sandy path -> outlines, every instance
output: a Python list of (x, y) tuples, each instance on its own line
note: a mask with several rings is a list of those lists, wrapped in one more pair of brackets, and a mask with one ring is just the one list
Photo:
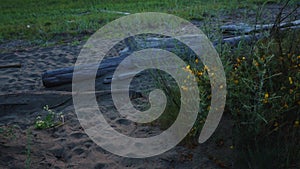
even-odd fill
[[(230, 154), (231, 150), (229, 148), (231, 143), (226, 142), (221, 146), (215, 143), (218, 139), (229, 140), (224, 137), (231, 134), (218, 131), (221, 135), (202, 145), (198, 145), (191, 147), (180, 145), (161, 155), (144, 159), (133, 159), (120, 157), (112, 154), (104, 150), (91, 141), (87, 135), (85, 134), (78, 121), (69, 95), (55, 94), (51, 93), (43, 94), (38, 93), (47, 90), (42, 86), (41, 77), (43, 71), (73, 65), (80, 50), (80, 46), (71, 46), (65, 45), (35, 49), (31, 49), (2, 54), (0, 56), (1, 60), (1, 64), (16, 63), (22, 63), (22, 68), (6, 68), (0, 70), (0, 108), (1, 112), (0, 117), (0, 126), (6, 134), (0, 135), (0, 168), (25, 168), (27, 163), (30, 168), (114, 168), (133, 168), (135, 169), (150, 168), (218, 168), (223, 163), (228, 166), (230, 166), (228, 159), (224, 154)], [(99, 106), (105, 113), (108, 122), (119, 131), (128, 134), (137, 134), (143, 136), (150, 136), (161, 132), (159, 127), (137, 126), (116, 113), (111, 100), (109, 96), (103, 96), (98, 102)], [(51, 107), (59, 104), (66, 101), (63, 105), (57, 107), (53, 110), (63, 112), (66, 122), (63, 126), (47, 130), (34, 130), (33, 125), (36, 117), (47, 113), (41, 109), (46, 103)], [(62, 87), (50, 90), (62, 90), (71, 87)], [(225, 162), (218, 161), (215, 159), (221, 159)], [(225, 125), (226, 120), (220, 125)]]

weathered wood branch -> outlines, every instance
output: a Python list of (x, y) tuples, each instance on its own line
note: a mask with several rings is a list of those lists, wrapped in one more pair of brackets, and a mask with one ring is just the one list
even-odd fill
[(21, 68), (22, 65), (19, 63), (14, 64), (2, 65), (0, 65), (0, 69), (5, 68)]
[[(273, 28), (274, 24), (254, 25), (256, 26), (249, 25), (244, 23), (239, 23), (241, 24), (233, 25), (229, 25), (221, 26), (220, 29), (221, 29), (223, 33), (230, 34), (235, 34), (239, 33), (243, 34), (247, 34), (255, 32), (260, 32), (270, 30)], [(284, 28), (299, 26), (300, 26), (300, 20), (294, 20), (296, 21), (281, 23), (278, 27), (279, 29)]]
[[(52, 95), (59, 95), (63, 96), (64, 95), (68, 96), (75, 95), (95, 94), (96, 96), (100, 95), (106, 95), (112, 93), (128, 93), (128, 90), (126, 89), (117, 89), (115, 90), (110, 90), (92, 91), (79, 92), (63, 91), (54, 91), (50, 90), (34, 91), (29, 91), (31, 90), (26, 91), (10, 92), (11, 93), (0, 94), (0, 97), (5, 97), (21, 95), (47, 95), (45, 94)], [(129, 92), (138, 93), (136, 94), (141, 94), (141, 93), (131, 90), (129, 90)], [(4, 104), (5, 103), (1, 103), (0, 105)]]
[[(176, 39), (172, 38), (131, 38), (133, 37), (124, 40), (125, 45), (127, 46), (126, 50), (123, 50), (120, 52), (118, 57), (109, 58), (102, 61), (100, 65), (95, 63), (91, 64), (82, 65), (77, 68), (81, 71), (76, 72), (78, 76), (82, 77), (80, 80), (95, 78), (91, 76), (91, 72), (97, 70), (96, 77), (97, 78), (104, 77), (104, 83), (110, 83), (113, 73), (117, 67), (123, 60), (125, 58), (135, 51), (142, 49), (153, 48), (160, 48), (171, 52), (183, 58), (188, 57), (193, 58), (195, 55), (193, 51)], [(244, 34), (259, 30), (268, 30), (272, 28), (274, 24), (269, 24), (265, 25), (259, 25), (253, 27), (249, 26), (226, 26), (220, 27), (228, 32), (243, 32), (244, 35), (226, 38), (219, 41), (215, 41), (212, 45), (216, 46), (220, 44), (228, 44), (231, 46), (235, 46), (242, 41), (248, 43), (258, 40), (267, 36), (268, 35), (263, 33), (249, 34)], [(54, 70), (49, 70), (42, 74), (42, 80), (44, 87), (51, 87), (58, 86), (71, 83), (74, 73), (74, 67), (67, 67)], [(286, 29), (295, 29), (300, 27), (300, 20), (298, 20), (288, 23), (283, 23), (279, 26), (281, 30)], [(126, 74), (120, 76), (119, 78), (128, 78), (134, 76), (135, 72), (124, 72)], [(131, 66), (133, 69), (134, 63), (127, 63), (126, 67), (130, 70)]]
[[(95, 63), (78, 66), (78, 70), (81, 70), (76, 72), (77, 77), (80, 77), (80, 80), (90, 79), (96, 77), (92, 77), (91, 72), (95, 72), (97, 69), (96, 78), (105, 77), (111, 77), (111, 76), (117, 67), (123, 60), (125, 58), (136, 50), (150, 48), (162, 48), (169, 51), (179, 55), (193, 56), (193, 52), (185, 46), (181, 45), (179, 41), (171, 38), (166, 39), (149, 39), (143, 42), (136, 40), (132, 39), (129, 41), (125, 41), (125, 44), (130, 47), (127, 51), (119, 53), (119, 56), (105, 59), (99, 64)], [(45, 87), (53, 87), (71, 83), (74, 73), (74, 67), (68, 67), (66, 68), (62, 68), (53, 70), (49, 70), (42, 74), (42, 82)], [(135, 66), (134, 61), (132, 62), (129, 61), (128, 63), (123, 63), (123, 67), (124, 65), (128, 71), (132, 71), (134, 72), (124, 72), (124, 74), (119, 75), (118, 78), (121, 79), (133, 77), (136, 73), (134, 70)], [(107, 79), (104, 83), (110, 83), (111, 80)], [(146, 57), (144, 62), (148, 62)]]
[(117, 14), (126, 15), (130, 15), (130, 13), (128, 12), (112, 11), (110, 10), (106, 10), (102, 9), (104, 10), (99, 10), (100, 12), (107, 13)]

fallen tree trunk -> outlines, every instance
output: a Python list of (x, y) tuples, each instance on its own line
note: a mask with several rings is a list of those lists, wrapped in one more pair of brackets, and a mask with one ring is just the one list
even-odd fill
[[(229, 34), (236, 35), (237, 33), (242, 34), (247, 34), (260, 32), (270, 30), (274, 27), (274, 24), (254, 25), (256, 26), (254, 26), (243, 23), (239, 23), (241, 24), (231, 25), (225, 25), (220, 27), (220, 28), (224, 34)], [(281, 23), (278, 27), (279, 29), (288, 28), (290, 28), (300, 26), (300, 20), (294, 20), (296, 21)]]
[(2, 65), (0, 65), (0, 69), (5, 68), (21, 68), (22, 65), (19, 63), (14, 64)]
[[(125, 43), (128, 47), (128, 50), (124, 52), (120, 52), (118, 57), (114, 57), (105, 59), (99, 64), (95, 63), (82, 65), (78, 67), (77, 76), (78, 74), (81, 80), (95, 78), (91, 76), (91, 72), (97, 70), (96, 78), (105, 77), (111, 78), (112, 74), (120, 63), (128, 56), (135, 51), (140, 49), (155, 48), (162, 48), (176, 54), (176, 55), (184, 57), (191, 57), (196, 56), (191, 49), (186, 46), (182, 45), (178, 40), (171, 38), (161, 38), (159, 39), (149, 39), (143, 42), (137, 39), (136, 41), (125, 41)], [(45, 87), (53, 87), (71, 83), (74, 73), (74, 67), (68, 67), (66, 68), (62, 68), (54, 70), (49, 70), (42, 74), (42, 82)], [(117, 77), (121, 79), (133, 77), (137, 72), (125, 72)], [(133, 62), (123, 63), (129, 71), (135, 67), (134, 60)], [(106, 80), (102, 83), (110, 83), (111, 79)], [(145, 58), (145, 62), (147, 62), (147, 58)]]
[[(111, 78), (113, 73), (117, 67), (122, 61), (125, 58), (131, 54), (134, 50), (130, 50), (124, 53), (120, 54), (119, 53), (119, 57), (104, 59), (100, 65), (96, 64), (87, 64), (79, 66), (77, 73), (77, 77), (81, 77), (79, 81), (96, 77), (91, 77), (91, 73), (97, 69), (96, 78), (104, 77), (103, 83), (106, 84), (111, 82)], [(180, 57), (184, 60), (187, 61), (191, 59), (196, 57), (196, 54), (190, 49), (177, 40), (172, 38), (157, 38), (144, 41), (137, 40), (138, 47), (130, 47), (133, 49), (159, 48), (167, 50), (175, 54)], [(72, 83), (74, 67), (68, 67), (66, 68), (62, 68), (54, 70), (49, 70), (42, 74), (42, 82), (45, 87), (53, 87), (62, 85)], [(223, 39), (220, 43), (226, 43), (232, 46), (236, 45), (241, 41), (250, 42), (254, 40), (261, 38), (261, 33), (254, 36), (250, 35)], [(124, 72), (124, 75), (120, 75), (120, 78), (128, 78), (134, 76), (137, 72)], [(135, 65), (132, 63), (127, 63), (127, 65), (128, 71)], [(215, 46), (219, 44), (219, 41), (214, 43)], [(146, 63), (147, 61), (146, 57), (145, 59)]]
[(223, 39), (221, 42), (223, 44), (229, 44), (230, 46), (234, 46), (238, 45), (238, 43), (242, 41), (246, 43), (250, 43), (254, 41), (256, 41), (264, 37), (266, 37), (265, 35), (261, 34), (257, 34), (253, 35), (245, 35), (233, 37)]
[[(127, 46), (127, 50), (120, 52), (118, 57), (109, 58), (102, 61), (100, 65), (94, 63), (90, 64), (82, 65), (79, 67), (80, 71), (76, 72), (83, 78), (79, 80), (81, 80), (93, 78), (90, 72), (97, 70), (96, 78), (102, 77), (106, 78), (103, 83), (105, 84), (111, 82), (111, 78), (113, 73), (117, 67), (122, 61), (125, 58), (135, 51), (137, 50), (151, 48), (159, 48), (170, 51), (183, 59), (188, 59), (196, 57), (195, 53), (189, 48), (176, 39), (172, 38), (155, 38), (129, 38), (124, 41), (125, 45)], [(42, 74), (42, 82), (45, 87), (53, 87), (71, 83), (72, 82), (74, 67), (67, 67), (54, 70), (49, 70)], [(258, 40), (267, 36), (266, 34), (262, 33), (257, 33), (253, 35), (245, 35), (226, 38), (219, 41), (212, 42), (214, 46), (221, 44), (227, 44), (231, 46), (236, 46), (242, 41), (246, 43), (250, 43)], [(220, 27), (227, 31), (241, 31), (245, 33), (253, 32), (253, 30), (264, 30), (272, 28), (273, 24), (269, 24), (267, 25), (255, 26), (255, 28), (251, 27), (246, 27), (226, 26)], [(280, 26), (281, 30), (288, 29), (295, 29), (299, 28), (300, 24), (300, 19), (290, 23), (282, 23)], [(134, 76), (135, 72), (125, 72), (124, 76), (119, 78), (128, 78)], [(127, 67), (133, 66), (133, 63), (127, 63)]]
[[(42, 81), (44, 86), (47, 87), (52, 87), (70, 83), (72, 82), (74, 67), (69, 67), (65, 68), (61, 68), (59, 69), (46, 71), (42, 76)], [(110, 58), (105, 60), (98, 66), (98, 64), (89, 64), (80, 66), (81, 72), (81, 77), (85, 77), (87, 79), (92, 78), (90, 74), (91, 71), (97, 69), (96, 77), (100, 77), (107, 74), (115, 69), (118, 65), (126, 56), (127, 55), (122, 55), (122, 56), (114, 58)]]

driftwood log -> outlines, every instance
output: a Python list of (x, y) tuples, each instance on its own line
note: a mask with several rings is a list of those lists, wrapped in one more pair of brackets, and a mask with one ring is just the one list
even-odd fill
[[(42, 74), (42, 81), (44, 86), (47, 87), (52, 87), (70, 83), (72, 82), (74, 67), (69, 67), (65, 68), (62, 68), (54, 70), (49, 70)], [(115, 69), (120, 62), (127, 56), (125, 55), (122, 56), (105, 60), (104, 61), (99, 67), (96, 76), (99, 77), (104, 75), (111, 71), (115, 70)], [(90, 71), (96, 66), (99, 66), (95, 64), (88, 64), (90, 65), (86, 65), (82, 66), (82, 73), (88, 72), (86, 78), (91, 78), (88, 73)]]
[(10, 64), (4, 65), (0, 65), (0, 69), (7, 68), (20, 68), (23, 66), (19, 63), (15, 63), (17, 64)]
[[(78, 72), (81, 74), (86, 75), (85, 78), (94, 78), (89, 75), (91, 71), (96, 69), (98, 70), (96, 76), (97, 78), (104, 77), (103, 83), (111, 83), (111, 78), (113, 73), (117, 67), (122, 61), (125, 58), (135, 51), (137, 50), (151, 48), (160, 48), (171, 52), (177, 55), (183, 59), (189, 59), (197, 56), (186, 46), (177, 40), (173, 38), (134, 38), (127, 38), (124, 42), (127, 47), (119, 53), (119, 57), (110, 57), (102, 61), (100, 65), (96, 64), (83, 65), (79, 68), (83, 71)], [(267, 35), (261, 31), (270, 30), (274, 26), (273, 24), (250, 26), (245, 24), (238, 25), (232, 25), (222, 26), (221, 29), (226, 34), (243, 34), (241, 35), (227, 38), (217, 41), (213, 42), (213, 45), (216, 46), (220, 44), (227, 44), (231, 46), (235, 46), (242, 41), (248, 43), (259, 40)], [(74, 67), (67, 67), (54, 70), (49, 70), (42, 74), (42, 82), (45, 87), (53, 87), (71, 83), (72, 82)], [(281, 30), (282, 29), (295, 29), (300, 27), (300, 20), (298, 20), (288, 23), (283, 23), (279, 26)], [(134, 75), (136, 72), (127, 72), (119, 78), (127, 78)], [(132, 66), (129, 62), (128, 67)], [(190, 58), (184, 58), (188, 56)], [(255, 33), (260, 32), (262, 33)]]
[[(241, 34), (247, 34), (254, 33), (271, 30), (274, 26), (274, 24), (270, 24), (256, 25), (254, 26), (243, 23), (239, 23), (241, 24), (233, 25), (229, 25), (221, 26), (220, 28), (224, 34), (234, 34), (232, 35)], [(300, 20), (294, 20), (296, 21), (281, 23), (278, 27), (279, 29), (290, 28), (298, 28), (296, 27), (300, 26)]]
[[(134, 41), (130, 40), (130, 44), (126, 50), (122, 50), (117, 57), (109, 57), (105, 59), (99, 64), (89, 64), (83, 65), (79, 67), (80, 71), (79, 70), (80, 77), (83, 77), (87, 79), (92, 78), (90, 72), (97, 69), (96, 78), (104, 77), (103, 83), (110, 83), (113, 73), (117, 67), (122, 61), (125, 58), (135, 51), (140, 49), (155, 48), (162, 48), (176, 54), (177, 55), (183, 57), (181, 58), (187, 57), (191, 58), (196, 56), (191, 49), (186, 46), (181, 44), (178, 40), (171, 38), (150, 38), (146, 40), (136, 39)], [(53, 87), (71, 83), (72, 82), (74, 67), (68, 67), (66, 68), (62, 68), (53, 70), (49, 70), (42, 74), (42, 82), (45, 87)], [(137, 72), (124, 72), (124, 74), (119, 75), (118, 78), (122, 79), (131, 77), (135, 76)], [(126, 67), (130, 69), (131, 66), (133, 68), (134, 64), (131, 63), (127, 63)], [(145, 58), (146, 63), (148, 58)]]

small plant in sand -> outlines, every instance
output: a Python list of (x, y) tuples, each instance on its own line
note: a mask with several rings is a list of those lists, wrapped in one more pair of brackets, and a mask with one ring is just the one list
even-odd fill
[(10, 125), (6, 126), (0, 126), (0, 137), (8, 139), (16, 139), (15, 131), (17, 126), (13, 125)]
[(31, 167), (31, 151), (32, 139), (32, 135), (31, 130), (27, 130), (26, 133), (27, 138), (26, 142), (27, 140), (26, 149), (26, 154), (25, 167), (26, 169), (30, 169)]
[(47, 129), (64, 124), (64, 117), (62, 113), (63, 112), (57, 113), (50, 109), (48, 105), (47, 105), (42, 108), (47, 112), (47, 115), (43, 118), (40, 116), (37, 117), (35, 123), (35, 128), (38, 129)]

